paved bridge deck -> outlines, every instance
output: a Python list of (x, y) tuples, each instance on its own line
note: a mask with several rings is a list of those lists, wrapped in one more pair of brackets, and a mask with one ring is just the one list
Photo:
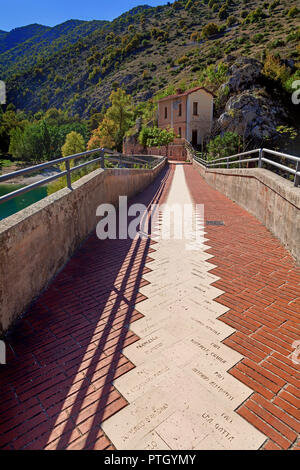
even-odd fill
[[(194, 239), (188, 247), (185, 240), (165, 240), (147, 239), (100, 241), (92, 234), (45, 292), (29, 310), (7, 339), (8, 349), (8, 366), (0, 366), (0, 449), (299, 449), (300, 415), (300, 367), (291, 357), (294, 341), (300, 340), (300, 271), (289, 254), (260, 222), (240, 207), (207, 185), (192, 166), (178, 164), (169, 166), (134, 202), (150, 203), (194, 204), (191, 218), (203, 236), (200, 240)], [(196, 204), (204, 204), (205, 221), (223, 221), (224, 225), (204, 224)], [(166, 216), (163, 212), (158, 223), (162, 224)]]

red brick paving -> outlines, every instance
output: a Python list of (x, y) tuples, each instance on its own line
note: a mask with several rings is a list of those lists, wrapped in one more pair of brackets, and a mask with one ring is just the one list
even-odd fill
[(300, 366), (293, 363), (289, 357), (293, 350), (292, 343), (300, 338), (300, 270), (291, 256), (274, 236), (254, 217), (226, 197), (209, 186), (191, 166), (185, 166), (185, 173), (192, 197), (197, 204), (205, 204), (205, 220), (224, 220), (225, 226), (206, 226), (208, 244), (211, 248), (206, 251), (215, 256), (208, 261), (218, 266), (210, 271), (221, 278), (212, 285), (226, 292), (215, 300), (231, 309), (225, 314), (218, 318), (237, 331), (223, 342), (246, 357), (229, 372), (251, 388), (254, 394), (236, 411), (269, 438), (263, 449), (299, 449), (300, 417)]
[[(122, 353), (124, 347), (139, 339), (129, 329), (129, 324), (143, 316), (134, 309), (136, 304), (146, 298), (138, 292), (140, 287), (148, 283), (141, 278), (149, 269), (144, 265), (150, 258), (152, 241), (146, 240), (115, 240), (100, 241), (93, 234), (81, 247), (45, 292), (22, 318), (6, 339), (8, 347), (8, 365), (0, 368), (0, 449), (16, 450), (23, 449), (113, 449), (111, 443), (100, 429), (102, 422), (127, 405), (126, 401), (112, 385), (112, 381), (134, 367)], [(166, 168), (151, 186), (133, 201), (146, 204), (163, 202), (171, 182), (170, 170)]]

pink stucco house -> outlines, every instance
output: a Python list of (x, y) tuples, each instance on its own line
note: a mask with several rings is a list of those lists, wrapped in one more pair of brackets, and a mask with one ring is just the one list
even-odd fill
[(158, 101), (158, 126), (161, 128), (173, 128), (178, 137), (186, 140), (194, 146), (200, 146), (205, 136), (210, 134), (213, 120), (213, 113), (214, 95), (209, 91), (203, 87), (197, 87), (186, 91), (177, 90), (177, 93), (163, 98)]

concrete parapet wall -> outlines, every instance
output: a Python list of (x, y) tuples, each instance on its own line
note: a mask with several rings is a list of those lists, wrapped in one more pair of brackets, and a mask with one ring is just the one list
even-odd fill
[(237, 203), (251, 213), (273, 233), (290, 252), (298, 264), (300, 264), (300, 188), (294, 187), (293, 183), (265, 169), (207, 169), (199, 163), (194, 161), (193, 165), (209, 185), (213, 187)]
[(119, 169), (97, 170), (85, 176), (73, 184), (73, 190), (63, 189), (0, 222), (0, 334), (5, 332), (47, 285), (52, 278), (56, 275), (88, 235), (94, 230), (99, 219), (96, 215), (96, 208), (103, 203), (117, 204), (119, 196), (126, 196), (131, 197), (144, 189), (151, 183), (164, 167), (165, 160), (152, 169)]

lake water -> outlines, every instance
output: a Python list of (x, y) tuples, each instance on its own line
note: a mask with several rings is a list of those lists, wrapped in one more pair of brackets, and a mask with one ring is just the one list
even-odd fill
[[(0, 220), (1, 220), (13, 214), (18, 212), (23, 209), (47, 196), (47, 186), (36, 188), (26, 193), (4, 203), (0, 204)], [(0, 184), (0, 196), (16, 190), (24, 186), (22, 185), (10, 185)]]

